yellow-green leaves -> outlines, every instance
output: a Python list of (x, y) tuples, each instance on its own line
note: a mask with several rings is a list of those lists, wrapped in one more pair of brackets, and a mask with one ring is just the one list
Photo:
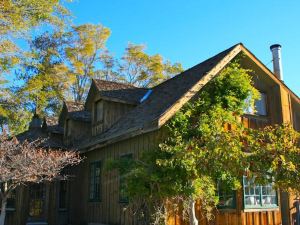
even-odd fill
[(145, 53), (145, 45), (139, 45), (129, 44), (127, 48), (123, 57), (122, 58), (119, 70), (122, 77), (130, 83), (139, 86), (146, 87), (150, 87), (154, 86), (171, 77), (183, 71), (182, 65), (178, 63), (172, 64), (168, 61), (165, 62), (162, 56), (158, 54), (152, 55), (152, 56)]
[(0, 35), (8, 35), (6, 34), (18, 35), (18, 32), (23, 32), (35, 26), (37, 26), (44, 22), (60, 26), (64, 25), (64, 19), (66, 15), (69, 15), (69, 11), (61, 5), (61, 0), (0, 0)]
[(100, 64), (101, 60), (101, 56), (106, 50), (105, 44), (110, 35), (110, 30), (100, 24), (96, 25), (90, 24), (83, 24), (85, 25), (75, 26), (70, 31), (65, 34), (70, 40), (69, 45), (65, 50), (66, 60), (67, 65), (69, 65), (69, 73), (71, 76), (73, 81), (72, 86), (74, 100), (79, 102), (83, 101), (90, 83), (90, 79), (96, 76), (99, 69)]

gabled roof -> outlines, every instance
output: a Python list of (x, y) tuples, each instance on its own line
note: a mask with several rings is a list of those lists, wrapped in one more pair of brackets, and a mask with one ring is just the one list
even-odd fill
[(240, 43), (195, 66), (153, 88), (152, 87), (152, 92), (148, 98), (124, 116), (109, 129), (104, 133), (94, 137), (86, 142), (81, 148), (91, 147), (95, 148), (115, 141), (119, 141), (128, 137), (151, 131), (159, 128), (179, 109), (192, 97), (228, 63), (232, 59), (240, 52), (241, 47)]
[(131, 111), (121, 118), (109, 129), (105, 132), (88, 140), (79, 147), (80, 151), (88, 151), (119, 141), (144, 133), (159, 129), (163, 125), (188, 101), (197, 93), (199, 92), (204, 85), (212, 79), (234, 58), (241, 52), (247, 56), (267, 74), (271, 77), (272, 80), (287, 90), (296, 101), (300, 104), (300, 98), (294, 93), (281, 81), (262, 63), (247, 49), (240, 43), (214, 56), (170, 79), (152, 88), (152, 92), (146, 100), (137, 106)]
[(76, 121), (89, 122), (91, 121), (91, 113), (87, 111), (72, 111), (74, 112), (69, 112), (68, 115), (69, 118)]
[(20, 142), (24, 142), (26, 140), (30, 142), (35, 141), (42, 141), (41, 146), (46, 147), (57, 148), (61, 149), (65, 148), (65, 147), (62, 140), (62, 136), (54, 136), (50, 134), (52, 133), (56, 133), (51, 131), (53, 130), (50, 127), (50, 130), (46, 130), (42, 128), (32, 128), (34, 129), (30, 129), (16, 136), (16, 137)]
[(106, 99), (112, 101), (120, 102), (129, 104), (133, 104), (135, 105), (139, 104), (141, 98), (144, 96), (148, 89), (146, 88), (139, 88), (134, 86), (130, 84), (119, 83), (111, 81), (107, 81), (98, 79), (94, 79), (93, 81), (98, 90), (99, 94), (102, 99)]
[(104, 91), (117, 90), (126, 89), (137, 88), (134, 85), (123, 83), (116, 82), (112, 81), (108, 81), (100, 79), (93, 79), (94, 83), (95, 81), (96, 87), (97, 87), (99, 91)]
[(68, 112), (81, 111), (84, 109), (84, 105), (85, 104), (76, 102), (70, 101), (66, 101), (64, 102), (66, 106)]
[(82, 103), (75, 102), (69, 101), (65, 101), (64, 104), (67, 111), (66, 113), (67, 113), (66, 117), (67, 117), (74, 120), (79, 121), (86, 122), (90, 122), (91, 120), (91, 113), (85, 110), (84, 108), (84, 104)]

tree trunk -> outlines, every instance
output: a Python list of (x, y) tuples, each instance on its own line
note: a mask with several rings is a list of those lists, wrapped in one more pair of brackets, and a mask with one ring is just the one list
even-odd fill
[(7, 198), (3, 198), (2, 201), (1, 208), (0, 221), (0, 225), (4, 225), (5, 224), (6, 210)]
[(189, 202), (189, 215), (190, 225), (198, 225), (198, 221), (196, 217), (195, 207), (196, 201), (194, 199), (190, 199)]

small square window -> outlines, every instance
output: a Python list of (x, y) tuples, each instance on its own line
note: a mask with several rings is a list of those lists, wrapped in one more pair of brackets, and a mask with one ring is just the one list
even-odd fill
[[(255, 115), (266, 116), (267, 114), (267, 95), (264, 93), (260, 93), (260, 99), (256, 100), (254, 104), (254, 108), (250, 106), (244, 109), (244, 113), (246, 114)], [(251, 100), (251, 96), (250, 96), (245, 100), (248, 106)]]

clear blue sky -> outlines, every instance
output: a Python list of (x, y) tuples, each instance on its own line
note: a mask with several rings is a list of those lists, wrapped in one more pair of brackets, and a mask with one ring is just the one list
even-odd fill
[(272, 69), (270, 44), (278, 43), (282, 45), (284, 81), (292, 90), (300, 96), (300, 4), (300, 0), (197, 0), (91, 0), (76, 0), (67, 6), (75, 15), (74, 24), (91, 23), (100, 23), (110, 28), (112, 33), (107, 46), (117, 57), (121, 55), (128, 42), (147, 45), (147, 52), (151, 54), (159, 53), (173, 62), (181, 62), (184, 68), (188, 68), (217, 53), (239, 42), (244, 43), (263, 63)]

